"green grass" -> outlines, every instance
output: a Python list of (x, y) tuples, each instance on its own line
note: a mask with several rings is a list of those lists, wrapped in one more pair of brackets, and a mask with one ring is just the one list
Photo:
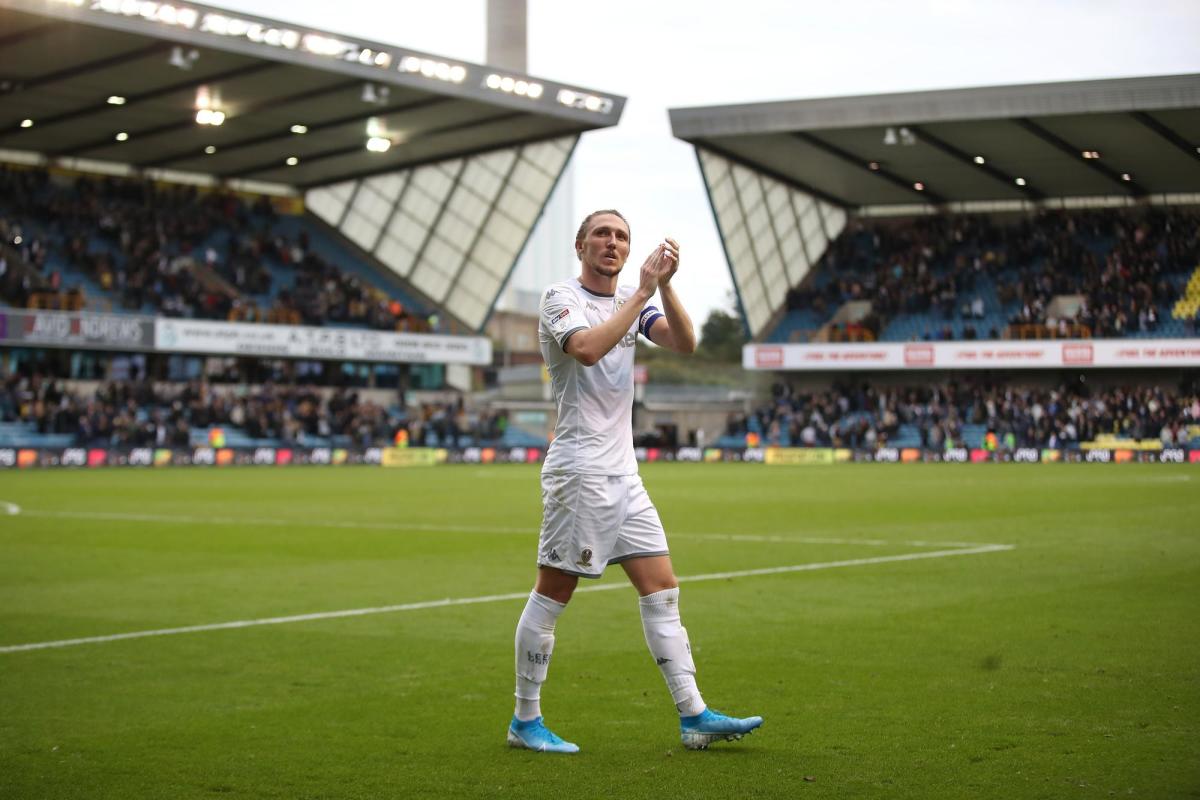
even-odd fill
[[(642, 472), (667, 527), (680, 576), (898, 555), (946, 548), (912, 541), (1012, 544), (1007, 551), (685, 583), (681, 601), (706, 699), (721, 710), (767, 718), (755, 735), (699, 753), (681, 750), (671, 701), (644, 644), (632, 589), (579, 594), (564, 615), (543, 704), (552, 726), (584, 749), (578, 757), (551, 757), (506, 749), (503, 730), (511, 713), (513, 629), (523, 601), (514, 600), (0, 653), (0, 798), (159, 798), (611, 797), (1200, 798), (1200, 477), (1191, 468), (1147, 465), (854, 465), (784, 468), (749, 465), (651, 465)], [(418, 469), (330, 468), (3, 472), (0, 496), (26, 513), (0, 517), (0, 646), (307, 613), (527, 591), (532, 581), (540, 498), (535, 467), (497, 466)]]

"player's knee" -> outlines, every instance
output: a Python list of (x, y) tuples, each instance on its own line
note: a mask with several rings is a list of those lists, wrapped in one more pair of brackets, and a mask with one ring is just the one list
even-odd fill
[(578, 583), (578, 577), (550, 567), (539, 567), (535, 588), (536, 592), (561, 604), (568, 604)]

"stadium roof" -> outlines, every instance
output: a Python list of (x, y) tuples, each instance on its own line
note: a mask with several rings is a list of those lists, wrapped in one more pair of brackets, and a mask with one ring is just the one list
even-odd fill
[[(578, 133), (618, 123), (624, 98), (475, 64), (191, 3), (166, 3), (131, 0), (0, 0), (0, 149), (60, 158), (79, 158), (306, 188)], [(223, 125), (197, 124), (199, 111), (224, 113)], [(365, 145), (372, 134), (387, 142), (386, 152), (370, 152)]]
[(891, 206), (1107, 196), (1138, 196), (1200, 192), (1200, 75), (1170, 76), (1009, 86), (675, 109), (669, 112), (675, 137), (846, 210)]

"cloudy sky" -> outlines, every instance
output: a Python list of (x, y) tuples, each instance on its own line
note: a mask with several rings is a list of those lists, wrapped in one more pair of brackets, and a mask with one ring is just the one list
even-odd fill
[[(575, 202), (578, 213), (602, 207), (619, 207), (632, 222), (634, 246), (626, 281), (637, 281), (633, 268), (662, 235), (671, 235), (682, 244), (678, 289), (699, 323), (713, 307), (726, 307), (731, 281), (691, 147), (671, 137), (667, 108), (931, 89), (1200, 72), (1200, 3), (1195, 0), (818, 0), (747, 0), (717, 5), (688, 0), (609, 0), (600, 4), (566, 0), (528, 0), (529, 74), (628, 97), (619, 127), (585, 135), (575, 154)], [(390, 0), (210, 0), (214, 5), (478, 63), (485, 62), (485, 0)], [(563, 255), (563, 278), (575, 273), (577, 266), (569, 250)]]

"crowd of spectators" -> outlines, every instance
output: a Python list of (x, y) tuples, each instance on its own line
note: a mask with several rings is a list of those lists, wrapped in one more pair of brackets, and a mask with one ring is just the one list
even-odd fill
[(188, 447), (194, 430), (235, 429), (251, 439), (272, 439), (284, 444), (302, 444), (311, 437), (325, 440), (346, 436), (344, 443), (362, 447), (385, 446), (400, 442), (416, 445), (455, 442), (465, 436), (477, 442), (499, 440), (508, 426), (506, 411), (470, 413), (461, 402), (422, 405), (411, 414), (366, 400), (354, 390), (340, 387), (324, 393), (310, 387), (267, 384), (256, 387), (217, 388), (202, 380), (170, 385), (141, 380), (103, 382), (90, 391), (70, 388), (66, 382), (37, 375), (12, 374), (0, 383), (0, 421), (32, 423), (39, 434), (69, 434), (77, 446), (116, 447)]
[(1017, 447), (1068, 448), (1105, 434), (1134, 439), (1159, 439), (1165, 446), (1186, 445), (1189, 440), (1188, 427), (1200, 425), (1200, 386), (1191, 383), (1176, 389), (1159, 386), (1131, 386), (1091, 389), (1084, 383), (1053, 388), (1021, 387), (981, 381), (905, 387), (862, 385), (837, 385), (826, 391), (800, 391), (782, 383), (774, 385), (771, 400), (748, 416), (735, 414), (728, 419), (725, 435), (741, 437), (758, 430), (762, 445), (824, 446), (873, 448), (894, 441), (902, 425), (913, 425), (919, 433), (921, 446), (933, 449), (964, 446), (963, 431), (965, 425), (983, 426), (999, 440)]
[[(39, 289), (59, 290), (62, 274), (46, 265), (51, 254), (90, 278), (125, 310), (138, 310), (148, 306), (162, 316), (317, 325), (333, 322), (359, 324), (378, 329), (423, 331), (431, 328), (431, 320), (416, 309), (408, 309), (381, 290), (314, 253), (303, 230), (289, 238), (274, 231), (277, 216), (270, 199), (137, 179), (81, 176), (70, 179), (53, 177), (46, 169), (0, 168), (0, 234), (43, 279), (44, 286), (0, 284), (5, 299), (17, 306), (28, 306)], [(271, 294), (273, 280), (266, 258), (295, 273), (294, 287)], [(216, 232), (225, 232), (227, 245), (219, 248), (210, 243)], [(62, 287), (62, 291), (80, 292), (79, 287)]]
[[(886, 321), (903, 314), (932, 314), (943, 319), (979, 320), (985, 317), (985, 300), (979, 288), (981, 278), (991, 278), (1001, 305), (1017, 307), (1007, 324), (1044, 326), (1059, 334), (1072, 325), (1086, 326), (1092, 336), (1121, 336), (1131, 332), (1156, 330), (1162, 308), (1178, 293), (1166, 276), (1190, 272), (1200, 264), (1200, 210), (1176, 207), (1141, 210), (1045, 210), (1018, 218), (976, 215), (932, 216), (903, 221), (856, 220), (830, 246), (819, 267), (830, 275), (826, 282), (793, 289), (787, 299), (789, 309), (811, 308), (824, 317), (851, 300), (871, 300), (874, 313)], [(1066, 318), (1054, 317), (1051, 300), (1058, 295), (1081, 295), (1084, 300), (1077, 313)], [(927, 332), (925, 339), (951, 336), (949, 325)], [(1000, 338), (1005, 332), (992, 327), (987, 330), (988, 338)]]

